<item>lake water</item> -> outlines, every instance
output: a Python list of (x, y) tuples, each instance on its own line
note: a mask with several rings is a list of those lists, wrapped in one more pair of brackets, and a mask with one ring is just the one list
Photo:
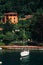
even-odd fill
[(30, 51), (30, 54), (27, 56), (22, 58), (24, 59), (20, 60), (20, 56), (21, 58), (20, 53), (20, 52), (15, 51), (13, 52), (3, 52), (5, 53), (1, 52), (0, 53), (0, 61), (2, 61), (2, 64), (0, 64), (1, 65), (43, 65), (43, 51)]

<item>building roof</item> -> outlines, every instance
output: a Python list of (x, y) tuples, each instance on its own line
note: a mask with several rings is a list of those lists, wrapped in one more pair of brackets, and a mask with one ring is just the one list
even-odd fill
[(19, 18), (19, 20), (25, 20), (29, 19), (33, 17), (33, 15), (25, 15), (25, 18)]
[(25, 18), (28, 19), (32, 18), (34, 16), (32, 15), (25, 15)]
[(17, 12), (7, 12), (9, 13), (5, 13), (4, 15), (17, 15)]

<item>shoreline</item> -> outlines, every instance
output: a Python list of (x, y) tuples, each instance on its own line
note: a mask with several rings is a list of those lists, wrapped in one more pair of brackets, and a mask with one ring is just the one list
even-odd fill
[(15, 45), (11, 46), (0, 46), (0, 48), (5, 49), (9, 49), (7, 50), (14, 49), (24, 50), (22, 49), (27, 50), (43, 50), (43, 46), (18, 46)]

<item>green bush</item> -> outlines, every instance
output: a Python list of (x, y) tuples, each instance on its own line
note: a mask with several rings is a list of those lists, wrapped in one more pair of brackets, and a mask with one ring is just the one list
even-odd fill
[(3, 40), (4, 36), (3, 34), (0, 34), (0, 41)]
[(3, 46), (6, 45), (2, 42), (0, 42), (0, 46)]
[(4, 45), (8, 45), (13, 39), (14, 41), (14, 34), (11, 32), (7, 32), (3, 40), (3, 42), (6, 44)]

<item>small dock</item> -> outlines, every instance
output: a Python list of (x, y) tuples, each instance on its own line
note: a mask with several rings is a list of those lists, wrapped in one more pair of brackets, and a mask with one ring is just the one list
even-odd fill
[(24, 49), (27, 50), (25, 49), (32, 50), (43, 50), (43, 46), (17, 46), (13, 45), (15, 46), (0, 46), (2, 49), (10, 49), (8, 50), (13, 49), (20, 49), (20, 50)]

